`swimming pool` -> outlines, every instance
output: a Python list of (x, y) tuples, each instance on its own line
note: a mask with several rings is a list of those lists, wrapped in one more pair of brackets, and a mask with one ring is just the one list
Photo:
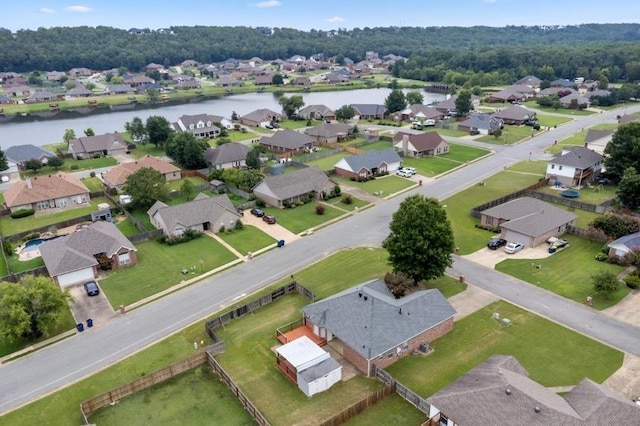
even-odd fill
[(24, 246), (21, 252), (28, 252), (33, 251), (38, 249), (38, 248), (42, 243), (62, 237), (62, 235), (58, 236), (56, 236), (49, 238), (37, 238), (27, 241)]

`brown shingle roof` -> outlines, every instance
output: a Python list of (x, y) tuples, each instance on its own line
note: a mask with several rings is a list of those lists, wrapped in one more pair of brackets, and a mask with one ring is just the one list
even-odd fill
[(414, 147), (420, 152), (431, 150), (437, 148), (445, 140), (436, 132), (429, 132), (417, 134), (413, 134), (402, 132), (397, 132), (393, 139), (394, 142), (398, 142), (402, 140), (405, 135), (408, 136), (409, 140)]
[(151, 156), (147, 155), (134, 162), (121, 164), (105, 173), (103, 177), (106, 181), (115, 186), (124, 184), (128, 176), (143, 168), (151, 168), (159, 172), (164, 175), (170, 173), (179, 172), (181, 169), (172, 164)]
[(9, 209), (10, 207), (36, 203), (42, 201), (67, 197), (75, 195), (85, 194), (89, 192), (86, 186), (78, 179), (74, 176), (59, 172), (58, 174), (52, 175), (27, 178), (28, 180), (18, 182), (13, 185), (4, 193), (5, 203)]

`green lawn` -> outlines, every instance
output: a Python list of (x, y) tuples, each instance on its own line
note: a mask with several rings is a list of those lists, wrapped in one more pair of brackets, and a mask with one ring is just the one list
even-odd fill
[(561, 117), (544, 114), (537, 114), (536, 117), (539, 123), (542, 128), (555, 126), (563, 124), (572, 120), (571, 118), (565, 117)]
[[(424, 397), (431, 395), (479, 364), (495, 353), (513, 355), (529, 372), (532, 379), (547, 387), (574, 385), (586, 377), (598, 383), (602, 382), (622, 365), (623, 353), (503, 301), (494, 303), (455, 323), (453, 331), (432, 343), (434, 350), (430, 355), (405, 357), (387, 369), (396, 379)], [(507, 328), (492, 318), (492, 314), (498, 312), (502, 318), (510, 318), (513, 324)]]
[(557, 110), (551, 107), (543, 107), (537, 104), (536, 101), (530, 101), (523, 103), (525, 107), (538, 110), (547, 113), (562, 114), (570, 116), (582, 116), (591, 115), (595, 112), (584, 110), (580, 110), (560, 108)]
[(234, 130), (228, 130), (228, 135), (224, 137), (229, 139), (233, 142), (238, 142), (243, 141), (249, 139), (256, 138), (256, 135), (250, 132), (245, 132)]
[(322, 170), (332, 170), (337, 162), (343, 158), (352, 155), (344, 151), (343, 151), (321, 158), (309, 161), (305, 161), (305, 164), (310, 167), (315, 166), (319, 167)]
[(276, 242), (276, 240), (259, 229), (253, 226), (244, 225), (242, 230), (233, 230), (218, 234), (223, 240), (241, 253), (245, 255), (249, 252), (254, 252)]
[[(555, 144), (547, 148), (546, 152), (553, 154), (561, 153), (563, 147), (572, 146), (583, 146), (585, 141), (588, 130), (583, 130), (569, 137), (559, 141)], [(590, 129), (599, 130), (615, 130), (618, 125), (614, 123), (605, 123), (592, 126)]]
[[(138, 244), (138, 264), (128, 268), (120, 269), (109, 272), (106, 278), (100, 281), (101, 286), (114, 308), (141, 300), (179, 283), (183, 280), (192, 278), (201, 272), (211, 270), (235, 260), (235, 256), (214, 239), (207, 236), (203, 236), (188, 242), (171, 246), (162, 244), (156, 241), (148, 241)], [(181, 274), (182, 269), (195, 267), (195, 271), (185, 275)], [(204, 260), (201, 266), (199, 259)]]
[(104, 186), (102, 182), (99, 178), (95, 177), (89, 177), (81, 179), (81, 181), (89, 190), (91, 192), (103, 191), (104, 190)]
[(122, 220), (120, 220), (116, 225), (119, 230), (127, 237), (131, 237), (131, 236), (139, 234), (140, 232), (130, 220), (126, 219)]
[(129, 211), (129, 212), (133, 217), (141, 222), (144, 226), (146, 230), (152, 230), (157, 229), (151, 223), (150, 219), (146, 211), (136, 210), (131, 210), (133, 211)]
[(281, 209), (273, 207), (265, 207), (263, 210), (267, 213), (276, 217), (278, 223), (293, 233), (297, 234), (308, 229), (316, 227), (328, 221), (336, 218), (345, 213), (332, 207), (327, 207), (323, 215), (318, 215), (315, 210), (316, 202), (311, 202), (304, 205), (293, 208), (289, 208)]
[(454, 161), (462, 162), (466, 162), (475, 160), (484, 156), (490, 153), (488, 150), (480, 148), (453, 143), (449, 143), (449, 152), (443, 156)]
[(515, 164), (508, 169), (511, 171), (516, 172), (529, 173), (534, 174), (540, 178), (545, 176), (546, 172), (547, 160), (536, 160), (534, 161), (523, 161)]
[(166, 156), (164, 149), (153, 144), (147, 143), (143, 145), (139, 144), (136, 144), (136, 148), (131, 151), (131, 156), (137, 159), (141, 158), (148, 155), (155, 157), (161, 157)]
[(188, 177), (176, 180), (168, 181), (166, 185), (170, 192), (174, 190), (178, 191), (182, 189), (181, 188), (185, 181), (190, 181), (193, 185), (195, 187), (204, 183), (207, 183), (207, 181), (197, 176)]
[(343, 210), (351, 211), (357, 208), (361, 208), (369, 204), (365, 201), (364, 201), (352, 196), (352, 200), (351, 204), (345, 204), (342, 200), (342, 196), (338, 196), (340, 197), (335, 197), (324, 201), (324, 203), (329, 204)]
[(382, 418), (386, 424), (393, 425), (419, 426), (426, 422), (427, 416), (407, 401), (395, 393), (376, 404), (370, 407), (354, 418), (343, 424), (349, 426), (379, 426)]
[(469, 136), (467, 132), (466, 132), (454, 129), (437, 128), (431, 127), (432, 128), (427, 127), (422, 130), (426, 132), (435, 131), (444, 136), (459, 137)]
[[(572, 235), (566, 235), (562, 238), (569, 240), (570, 246), (545, 259), (528, 260), (524, 259), (508, 259), (496, 265), (496, 269), (565, 297), (581, 303), (585, 301), (587, 296), (593, 296), (593, 307), (597, 309), (603, 309), (614, 305), (629, 293), (629, 289), (624, 285), (608, 299), (600, 295), (593, 295), (591, 275), (601, 271), (609, 271), (617, 274), (625, 270), (622, 266), (596, 261), (594, 257), (602, 247), (602, 243), (594, 242)], [(542, 266), (540, 268), (534, 267), (533, 264)]]
[(305, 127), (307, 127), (307, 120), (284, 120), (278, 123), (281, 129), (289, 129), (293, 130), (298, 129)]
[(98, 204), (108, 202), (104, 197), (98, 197), (91, 200), (90, 206), (70, 209), (56, 213), (39, 216), (34, 215), (22, 218), (14, 219), (9, 216), (0, 217), (0, 234), (4, 236), (8, 236), (33, 229), (54, 224), (59, 222), (86, 215), (97, 210)]
[(64, 162), (62, 166), (57, 168), (46, 166), (40, 169), (36, 172), (29, 171), (21, 172), (21, 175), (25, 177), (29, 177), (54, 174), (60, 171), (67, 173), (69, 173), (81, 170), (88, 170), (113, 166), (117, 165), (117, 161), (111, 157), (102, 157), (96, 158), (78, 160), (74, 159), (64, 159)]
[(40, 256), (34, 258), (26, 261), (20, 261), (18, 254), (13, 254), (7, 258), (7, 262), (11, 273), (17, 273), (32, 270), (32, 269), (44, 266), (44, 262)]
[(505, 125), (502, 131), (502, 135), (496, 138), (494, 135), (486, 135), (476, 139), (478, 141), (500, 145), (509, 145), (517, 143), (536, 134), (531, 126), (523, 126)]
[(377, 141), (377, 142), (357, 147), (359, 149), (366, 151), (381, 150), (388, 149), (393, 147), (393, 144), (389, 141), (381, 140)]
[(373, 195), (385, 197), (415, 185), (413, 181), (393, 175), (386, 176), (374, 179), (367, 182), (359, 182), (340, 177), (335, 177), (334, 180), (355, 187), (357, 187)]
[(169, 424), (200, 425), (204, 426), (212, 424), (212, 418), (218, 425), (253, 425), (254, 421), (230, 390), (221, 382), (216, 374), (207, 366), (203, 365), (176, 376), (160, 384), (144, 390), (119, 401), (117, 405), (105, 407), (99, 410), (90, 417), (90, 422), (101, 425), (148, 424), (165, 425)]
[(460, 254), (468, 254), (483, 247), (493, 233), (474, 227), (479, 223), (479, 219), (473, 218), (469, 213), (471, 208), (529, 186), (537, 182), (541, 176), (527, 173), (515, 172), (508, 169), (497, 174), (485, 180), (485, 186), (475, 185), (441, 202), (446, 206), (446, 210), (454, 231), (456, 245), (460, 248)]
[(418, 158), (410, 157), (404, 157), (401, 164), (406, 167), (412, 167), (416, 169), (417, 174), (427, 177), (435, 177), (449, 171), (461, 166), (465, 163), (450, 160), (446, 154), (435, 157)]
[[(591, 187), (583, 187), (580, 191), (580, 196), (575, 201), (588, 203), (597, 205), (609, 200), (616, 198), (617, 185), (607, 184), (609, 185), (598, 185)], [(537, 191), (561, 197), (561, 190), (554, 189), (550, 186), (538, 188)]]

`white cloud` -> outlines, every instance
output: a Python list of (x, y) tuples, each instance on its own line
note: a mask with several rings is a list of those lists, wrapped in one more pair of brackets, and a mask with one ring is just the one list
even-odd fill
[(44, 7), (39, 10), (40, 13), (48, 14), (52, 14), (56, 12), (54, 11), (56, 10), (49, 8)]
[(255, 7), (260, 8), (269, 8), (279, 6), (283, 3), (277, 0), (266, 0), (255, 4)]
[(332, 23), (343, 22), (346, 20), (343, 18), (338, 16), (334, 16), (325, 20), (327, 21), (325, 22)]
[(65, 11), (69, 12), (80, 13), (86, 13), (91, 12), (94, 10), (91, 8), (86, 6), (76, 5), (72, 5), (74, 6), (69, 6), (65, 8)]

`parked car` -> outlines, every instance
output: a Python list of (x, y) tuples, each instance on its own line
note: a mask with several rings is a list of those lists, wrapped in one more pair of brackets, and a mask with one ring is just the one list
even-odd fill
[(508, 243), (505, 239), (497, 237), (494, 237), (496, 238), (492, 238), (487, 244), (487, 247), (492, 250), (496, 250), (500, 247), (504, 246)]
[(551, 253), (555, 253), (557, 250), (565, 247), (568, 246), (568, 241), (563, 239), (558, 239), (556, 238), (555, 240), (551, 242), (548, 248), (548, 252)]
[(412, 167), (404, 167), (401, 169), (407, 171), (413, 175), (417, 174), (416, 173), (416, 169)]
[(100, 293), (99, 288), (96, 282), (94, 281), (89, 281), (84, 283), (84, 287), (86, 291), (88, 296), (96, 296)]
[(276, 219), (275, 217), (271, 215), (263, 214), (262, 219), (262, 220), (268, 224), (274, 224), (276, 223)]
[(409, 178), (413, 175), (408, 171), (403, 169), (401, 169), (397, 171), (396, 174), (397, 175), (401, 177), (408, 178)]
[(510, 242), (504, 247), (504, 251), (509, 254), (512, 254), (517, 252), (523, 249), (524, 248), (523, 244), (515, 242)]
[(264, 211), (258, 208), (254, 208), (250, 210), (250, 212), (251, 214), (257, 217), (262, 217), (265, 215)]

